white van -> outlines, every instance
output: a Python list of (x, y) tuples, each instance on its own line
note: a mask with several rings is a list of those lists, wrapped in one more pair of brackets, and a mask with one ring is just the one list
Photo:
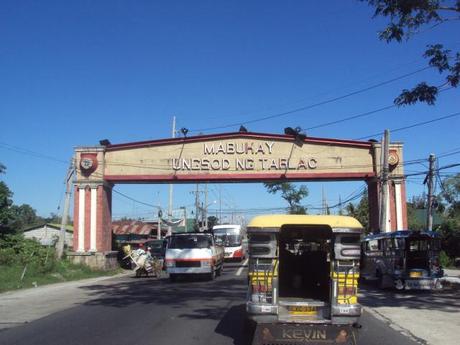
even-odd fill
[(210, 279), (214, 279), (216, 275), (220, 275), (222, 271), (224, 256), (224, 250), (222, 246), (216, 244), (212, 235), (208, 233), (183, 233), (179, 234), (173, 234), (169, 239), (165, 257), (166, 268), (171, 281), (175, 281), (177, 277), (181, 275), (200, 274), (206, 274)]

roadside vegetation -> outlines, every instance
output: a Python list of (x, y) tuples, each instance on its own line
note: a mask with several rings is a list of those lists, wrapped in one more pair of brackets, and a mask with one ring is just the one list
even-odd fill
[[(34, 240), (24, 238), (23, 230), (29, 227), (46, 223), (60, 223), (61, 219), (53, 213), (47, 219), (37, 216), (36, 211), (28, 204), (14, 205), (12, 198), (13, 194), (4, 181), (0, 181), (0, 292), (18, 289), (35, 287), (47, 284), (115, 274), (120, 270), (107, 271), (93, 270), (86, 266), (72, 264), (65, 258), (61, 260), (57, 260), (54, 245), (44, 246)], [(5, 173), (6, 167), (0, 163), (0, 173)]]
[(119, 270), (104, 271), (98, 270), (93, 270), (86, 266), (72, 264), (67, 259), (57, 260), (54, 247), (50, 246), (43, 246), (35, 240), (26, 239), (20, 234), (13, 234), (0, 237), (0, 292), (11, 290), (36, 287), (47, 284), (76, 280), (101, 276), (112, 275), (119, 272)]

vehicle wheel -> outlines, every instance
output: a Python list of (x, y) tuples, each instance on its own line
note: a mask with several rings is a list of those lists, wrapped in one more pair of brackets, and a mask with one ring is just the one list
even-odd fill
[(171, 282), (175, 282), (177, 279), (177, 278), (176, 274), (169, 274), (169, 279)]

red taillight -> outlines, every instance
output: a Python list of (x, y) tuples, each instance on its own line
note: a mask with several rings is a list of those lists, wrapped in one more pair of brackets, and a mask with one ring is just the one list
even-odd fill
[(252, 289), (253, 293), (265, 293), (272, 290), (272, 286), (270, 285), (258, 284), (256, 285), (252, 285)]
[(243, 253), (242, 249), (239, 249), (237, 250), (233, 253), (233, 257), (242, 257)]
[(338, 294), (344, 296), (352, 296), (356, 295), (356, 287), (349, 287), (339, 286), (338, 290)]

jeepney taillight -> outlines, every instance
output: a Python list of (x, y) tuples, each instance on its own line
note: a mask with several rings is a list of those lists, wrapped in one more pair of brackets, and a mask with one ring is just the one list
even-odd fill
[(242, 249), (237, 249), (239, 250), (235, 250), (234, 254), (233, 252), (233, 257), (239, 258), (242, 257), (243, 254)]
[(271, 285), (259, 284), (256, 284), (252, 285), (252, 292), (255, 293), (265, 293), (270, 292), (272, 291), (272, 287)]
[(344, 296), (355, 296), (357, 293), (357, 289), (356, 287), (348, 286), (339, 286), (338, 290), (338, 294)]

